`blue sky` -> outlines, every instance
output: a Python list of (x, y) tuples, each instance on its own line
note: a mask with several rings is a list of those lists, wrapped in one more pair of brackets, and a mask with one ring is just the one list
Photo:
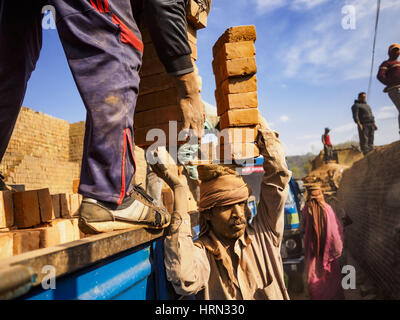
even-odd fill
[[(320, 138), (326, 125), (332, 129), (331, 137), (334, 144), (357, 138), (356, 126), (352, 121), (350, 108), (358, 92), (367, 91), (371, 59), (377, 0), (214, 0), (206, 29), (198, 31), (198, 68), (203, 80), (203, 100), (215, 106), (214, 92), (215, 83), (211, 65), (212, 59), (212, 47), (218, 38), (228, 27), (255, 24), (258, 36), (256, 47), (257, 52), (259, 109), (272, 128), (278, 131), (289, 155), (303, 154), (309, 152), (319, 152), (321, 145)], [(55, 30), (44, 30), (43, 48), (37, 67), (30, 80), (24, 106), (73, 122), (85, 120), (85, 111), (69, 70)], [(400, 0), (382, 0), (382, 4), (372, 88), (369, 102), (376, 116), (379, 129), (376, 134), (376, 144), (381, 145), (398, 140), (397, 111), (386, 94), (382, 92), (383, 87), (375, 78), (379, 63), (387, 58), (387, 48), (391, 43), (400, 42), (398, 31), (400, 27)], [(342, 26), (342, 8), (348, 4), (355, 7), (356, 29), (346, 31)]]

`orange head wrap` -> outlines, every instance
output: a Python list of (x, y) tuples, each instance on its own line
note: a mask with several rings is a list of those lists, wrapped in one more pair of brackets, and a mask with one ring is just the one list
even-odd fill
[(396, 44), (392, 44), (389, 48), (389, 56), (391, 54), (392, 50), (396, 48), (400, 50), (400, 44), (394, 43)]

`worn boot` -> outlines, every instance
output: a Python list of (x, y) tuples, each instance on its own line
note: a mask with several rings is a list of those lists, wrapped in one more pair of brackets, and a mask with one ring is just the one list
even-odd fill
[(170, 214), (163, 208), (157, 206), (154, 200), (148, 195), (144, 189), (135, 184), (128, 193), (129, 194), (120, 205), (104, 202), (90, 198), (83, 198), (79, 213), (79, 227), (81, 231), (87, 234), (96, 234), (118, 230), (138, 228), (162, 229), (167, 227), (170, 222)]

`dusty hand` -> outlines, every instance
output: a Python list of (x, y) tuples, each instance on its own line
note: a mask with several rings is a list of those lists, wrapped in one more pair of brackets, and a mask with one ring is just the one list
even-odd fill
[(361, 131), (363, 131), (363, 129), (364, 129), (362, 124), (360, 123), (358, 123), (358, 125)]
[[(181, 182), (178, 176), (176, 175), (170, 170), (162, 163), (157, 162), (157, 163), (151, 165), (152, 170), (162, 179), (167, 183), (172, 190), (180, 186), (182, 186)], [(155, 153), (154, 156), (157, 157), (157, 153)]]
[(181, 110), (183, 115), (184, 125), (184, 129), (193, 129), (195, 134), (199, 139), (202, 137), (205, 119), (206, 119), (205, 108), (200, 95), (199, 88), (196, 77), (196, 74), (193, 72), (177, 77), (176, 79), (178, 90), (178, 104)]

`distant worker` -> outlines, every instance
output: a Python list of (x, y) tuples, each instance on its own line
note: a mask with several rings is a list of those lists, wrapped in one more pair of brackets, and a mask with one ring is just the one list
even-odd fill
[(367, 103), (367, 96), (365, 92), (361, 92), (358, 96), (358, 98), (352, 107), (353, 118), (358, 128), (360, 143), (360, 148), (364, 155), (365, 155), (374, 149), (374, 137), (375, 131), (379, 129), (376, 125), (375, 120), (371, 108)]
[(400, 62), (397, 60), (400, 55), (400, 44), (394, 44), (389, 47), (389, 60), (382, 63), (379, 69), (378, 75), (378, 79), (386, 86), (383, 92), (387, 92), (394, 104), (397, 108), (399, 112), (398, 120), (399, 124), (399, 134), (400, 132)]
[(309, 294), (312, 300), (344, 300), (344, 296), (343, 289), (341, 285), (342, 277), (339, 258), (342, 256), (343, 244), (343, 232), (342, 227), (335, 213), (329, 204), (325, 202), (321, 187), (314, 185), (308, 188), (308, 194), (306, 203), (303, 210), (303, 214), (305, 226), (304, 241)]
[[(158, 55), (166, 70), (177, 87), (177, 106), (181, 109), (186, 129), (193, 129), (199, 138), (202, 134), (205, 114), (197, 79), (191, 58), (191, 50), (188, 40), (185, 7), (186, 1), (146, 0), (121, 1), (111, 0), (98, 1), (80, 0), (41, 0), (27, 2), (23, 5), (15, 1), (0, 1), (0, 162), (3, 157), (12, 134), (25, 94), (28, 81), (39, 57), (42, 43), (42, 11), (49, 5), (55, 9), (57, 29), (71, 71), (87, 112), (82, 164), (79, 192), (83, 197), (80, 213), (79, 226), (84, 233), (96, 233), (128, 228), (138, 224), (151, 228), (164, 228), (168, 226), (170, 215), (156, 204), (143, 188), (131, 185), (136, 169), (133, 150), (134, 136), (134, 113), (139, 90), (139, 76), (144, 48), (137, 21), (143, 15)], [(5, 184), (0, 176), (0, 187), (6, 188)]]
[(164, 166), (160, 164), (153, 166), (154, 171), (162, 177), (174, 191), (175, 207), (169, 231), (164, 242), (166, 273), (176, 292), (181, 295), (194, 295), (201, 300), (278, 300), (289, 299), (284, 280), (284, 273), (280, 250), (284, 229), (284, 206), (288, 193), (291, 174), (286, 165), (285, 153), (276, 133), (269, 130), (260, 130), (258, 144), (260, 151), (264, 157), (264, 167), (265, 173), (261, 187), (260, 201), (256, 215), (250, 224), (251, 213), (247, 203), (250, 195), (249, 185), (230, 167), (218, 165), (206, 165), (197, 167), (201, 182), (199, 207), (200, 215), (200, 234), (197, 241), (192, 241), (190, 219), (187, 209), (187, 196), (179, 178)]
[(332, 160), (333, 160), (333, 148), (329, 134), (330, 130), (329, 128), (325, 128), (325, 132), (322, 136), (322, 142), (324, 146), (324, 161), (327, 163)]

